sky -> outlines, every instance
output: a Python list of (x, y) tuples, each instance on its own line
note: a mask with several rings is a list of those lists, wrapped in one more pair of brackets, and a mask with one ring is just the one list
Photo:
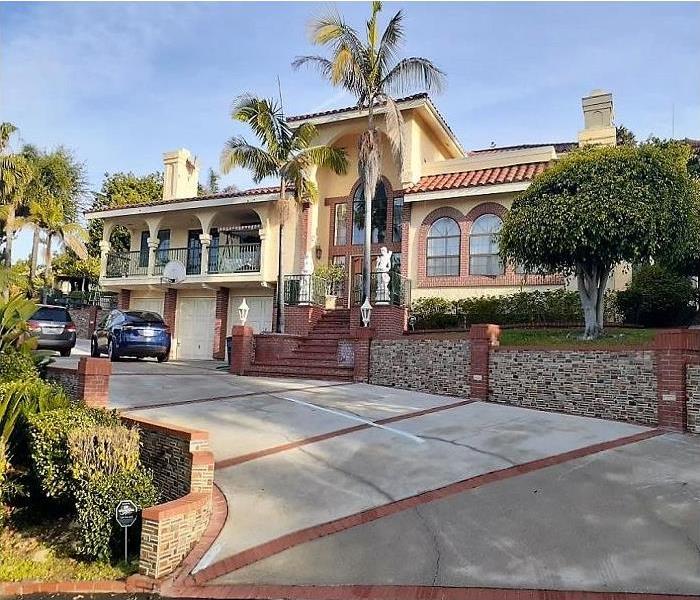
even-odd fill
[[(286, 114), (298, 114), (351, 105), (354, 99), (323, 81), (314, 71), (292, 71), (290, 64), (296, 55), (319, 53), (307, 40), (308, 19), (335, 9), (360, 29), (369, 12), (369, 3), (185, 3), (0, 3), (0, 121), (10, 121), (20, 128), (18, 143), (32, 143), (47, 150), (61, 144), (71, 149), (87, 166), (91, 189), (99, 191), (105, 172), (130, 171), (140, 175), (162, 169), (162, 152), (185, 146), (200, 158), (202, 180), (210, 166), (217, 170), (220, 151), (230, 135), (247, 133), (244, 126), (230, 121), (231, 100), (245, 91), (268, 97), (276, 96), (279, 75)], [(467, 150), (499, 145), (572, 141), (582, 126), (581, 97), (597, 87), (613, 92), (617, 124), (624, 124), (642, 140), (650, 135), (700, 138), (700, 3), (491, 3), (385, 2), (382, 15), (385, 23), (399, 8), (405, 12), (406, 43), (402, 55), (428, 57), (447, 73), (447, 88), (433, 100)], [(236, 171), (222, 178), (222, 185), (235, 184), (242, 188), (253, 185), (245, 171)], [(16, 257), (27, 257), (30, 244), (24, 233), (16, 246)]]

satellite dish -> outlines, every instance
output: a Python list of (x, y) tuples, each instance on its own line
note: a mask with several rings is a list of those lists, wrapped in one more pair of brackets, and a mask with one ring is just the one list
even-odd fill
[(182, 282), (186, 276), (186, 269), (184, 264), (177, 260), (171, 260), (165, 264), (163, 269), (162, 278), (172, 284), (176, 284)]

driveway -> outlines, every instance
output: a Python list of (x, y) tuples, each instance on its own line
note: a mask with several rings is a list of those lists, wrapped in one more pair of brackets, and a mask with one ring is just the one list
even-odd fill
[(194, 570), (196, 585), (182, 592), (195, 596), (307, 597), (311, 586), (322, 597), (349, 597), (338, 591), (371, 584), (386, 597), (400, 597), (409, 587), (421, 594), (447, 587), (472, 587), (700, 594), (700, 437), (665, 433), (638, 426), (361, 384), (235, 377), (219, 369), (220, 363), (167, 363), (137, 361), (115, 363), (110, 403), (129, 414), (209, 430), (217, 464), (215, 479), (228, 501), (229, 516), (219, 536)]

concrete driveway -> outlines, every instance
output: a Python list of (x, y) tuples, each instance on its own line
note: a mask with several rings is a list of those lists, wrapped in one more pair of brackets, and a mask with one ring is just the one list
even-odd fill
[(132, 361), (115, 363), (111, 387), (111, 405), (131, 414), (209, 430), (217, 463), (215, 479), (227, 498), (229, 515), (222, 532), (193, 572), (197, 585), (182, 592), (194, 596), (306, 597), (311, 586), (325, 598), (356, 585), (389, 586), (391, 598), (404, 589), (435, 590), (435, 586), (699, 594), (700, 586), (700, 437), (665, 433), (638, 426), (360, 384), (234, 377), (219, 369), (220, 363), (166, 363)]

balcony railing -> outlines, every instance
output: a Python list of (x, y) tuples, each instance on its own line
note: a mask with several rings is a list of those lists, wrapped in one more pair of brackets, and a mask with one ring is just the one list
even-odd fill
[(208, 271), (215, 274), (226, 273), (258, 272), (260, 269), (260, 262), (261, 246), (258, 242), (249, 244), (244, 244), (220, 246), (210, 248)]
[[(261, 245), (257, 243), (212, 247), (209, 252), (208, 273), (213, 274), (259, 272), (260, 268)], [(133, 251), (122, 253), (110, 253), (107, 258), (106, 273), (106, 278), (131, 277), (144, 277), (148, 275), (148, 252)], [(170, 261), (176, 260), (185, 265), (187, 275), (201, 275), (202, 251), (201, 247), (184, 248), (165, 248), (156, 250), (153, 274), (156, 278), (162, 275), (164, 266)]]
[(326, 280), (316, 275), (305, 275), (287, 275), (284, 279), (284, 299), (285, 305), (324, 305), (326, 293), (328, 288)]
[[(396, 306), (409, 306), (411, 293), (410, 281), (396, 272), (382, 273), (372, 272), (370, 275), (370, 304), (380, 303), (389, 304)], [(353, 299), (356, 304), (361, 304), (364, 300), (363, 294), (362, 277), (361, 272), (354, 275), (353, 286)]]

